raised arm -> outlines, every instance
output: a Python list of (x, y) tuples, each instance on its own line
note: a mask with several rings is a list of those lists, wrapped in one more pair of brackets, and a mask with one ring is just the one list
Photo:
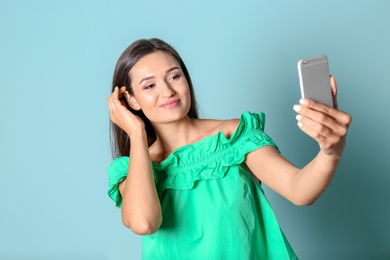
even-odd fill
[(119, 98), (123, 95), (129, 100), (128, 92), (125, 92), (125, 88), (120, 89), (116, 88), (112, 94), (107, 100), (110, 113), (111, 120), (129, 135), (131, 142), (131, 147), (129, 153), (131, 160), (129, 165), (127, 178), (119, 184), (119, 190), (122, 197), (122, 218), (123, 224), (131, 229), (134, 233), (141, 234), (151, 234), (157, 231), (162, 222), (162, 216), (160, 203), (155, 186), (152, 169), (151, 161), (148, 149), (147, 137), (144, 124), (142, 120), (133, 114), (120, 102)]
[[(331, 108), (311, 100), (304, 99), (300, 101), (300, 105), (294, 106), (294, 110), (298, 113), (297, 118), (300, 129), (319, 143), (320, 150), (316, 157), (302, 169), (297, 168), (283, 157), (272, 147), (265, 147), (248, 154), (246, 161), (247, 166), (254, 174), (254, 175), (268, 186), (292, 202), (297, 205), (308, 205), (313, 203), (320, 196), (330, 183), (335, 172), (343, 152), (345, 145), (347, 132), (352, 119), (350, 115), (335, 108)], [(333, 77), (331, 77), (331, 85), (336, 104), (337, 85)]]

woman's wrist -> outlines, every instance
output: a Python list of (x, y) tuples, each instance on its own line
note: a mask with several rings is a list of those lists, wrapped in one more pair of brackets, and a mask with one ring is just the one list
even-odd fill
[(146, 142), (147, 142), (147, 135), (145, 129), (139, 128), (141, 129), (134, 130), (134, 128), (131, 132), (127, 132), (128, 135), (132, 143), (136, 142), (138, 140), (142, 140)]

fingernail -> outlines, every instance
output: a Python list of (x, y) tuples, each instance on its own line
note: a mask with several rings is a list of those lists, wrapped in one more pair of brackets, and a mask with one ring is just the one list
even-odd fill
[(296, 114), (296, 120), (300, 121), (302, 117), (302, 116), (298, 114), (297, 116)]
[(117, 85), (114, 90), (117, 90), (118, 89)]
[(294, 105), (293, 108), (296, 112), (299, 112), (301, 110), (301, 106), (299, 105)]
[(303, 124), (300, 122), (299, 122), (296, 124), (300, 127), (302, 127)]
[(308, 104), (308, 101), (305, 99), (300, 99), (299, 102), (301, 104), (305, 104), (303, 105)]

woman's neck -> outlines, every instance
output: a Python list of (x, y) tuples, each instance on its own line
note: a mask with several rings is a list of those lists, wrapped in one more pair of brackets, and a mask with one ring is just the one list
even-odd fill
[(159, 157), (166, 157), (174, 150), (185, 145), (196, 142), (200, 138), (198, 137), (199, 133), (198, 128), (197, 119), (192, 119), (187, 116), (181, 120), (169, 123), (157, 124), (153, 124), (154, 129), (156, 133), (157, 138), (155, 142), (152, 146), (152, 152), (159, 155)]

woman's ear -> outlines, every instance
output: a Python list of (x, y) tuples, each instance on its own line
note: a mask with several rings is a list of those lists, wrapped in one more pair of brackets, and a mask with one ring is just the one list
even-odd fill
[(126, 91), (125, 94), (126, 99), (129, 105), (132, 109), (137, 111), (140, 110), (141, 110), (141, 108), (136, 99), (135, 96), (131, 95)]

